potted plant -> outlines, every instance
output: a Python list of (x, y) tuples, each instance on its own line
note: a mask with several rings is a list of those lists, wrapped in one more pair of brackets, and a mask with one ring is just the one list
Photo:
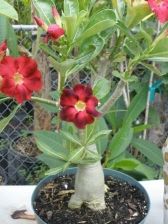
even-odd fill
[[(153, 15), (147, 1), (127, 1), (122, 4), (118, 2), (112, 1), (112, 9), (106, 8), (102, 8), (98, 3), (94, 7), (95, 1), (64, 0), (64, 8), (62, 17), (61, 18), (55, 6), (52, 5), (52, 14), (53, 18), (46, 18), (47, 7), (44, 11), (44, 5), (37, 1), (33, 1), (34, 6), (37, 10), (38, 16), (34, 16), (36, 23), (44, 32), (42, 35), (43, 42), (40, 46), (43, 51), (48, 55), (48, 60), (58, 73), (58, 88), (56, 92), (56, 101), (31, 96), (34, 91), (38, 91), (42, 85), (41, 76), (34, 59), (21, 56), (17, 58), (4, 55), (5, 50), (3, 45), (0, 67), (1, 93), (14, 98), (19, 104), (26, 100), (31, 100), (58, 108), (55, 131), (34, 131), (37, 145), (44, 154), (40, 156), (42, 160), (47, 160), (49, 164), (53, 166), (47, 173), (51, 175), (56, 175), (74, 164), (78, 164), (78, 169), (55, 179), (49, 178), (40, 184), (35, 191), (33, 198), (33, 205), (40, 218), (38, 218), (38, 223), (49, 223), (53, 218), (52, 204), (57, 202), (56, 198), (52, 201), (50, 209), (45, 213), (43, 209), (39, 210), (36, 206), (41, 199), (48, 198), (50, 201), (50, 193), (55, 195), (55, 189), (53, 185), (59, 186), (58, 179), (62, 181), (63, 189), (58, 193), (62, 198), (66, 198), (67, 188), (70, 194), (68, 206), (71, 210), (75, 209), (81, 215), (83, 214), (82, 209), (83, 204), (96, 214), (101, 213), (106, 216), (105, 192), (111, 192), (112, 197), (119, 194), (108, 189), (108, 183), (104, 184), (104, 173), (101, 165), (101, 161), (104, 151), (108, 149), (108, 135), (112, 134), (103, 118), (104, 114), (109, 112), (114, 103), (123, 95), (126, 105), (129, 106), (130, 98), (128, 84), (135, 82), (140, 78), (136, 70), (139, 64), (143, 66), (152, 72), (150, 84), (154, 73), (160, 75), (161, 72), (154, 62), (151, 65), (151, 61), (162, 61), (167, 60), (168, 52), (166, 47), (168, 41), (166, 27), (156, 34), (153, 22), (154, 29), (149, 28), (148, 19)], [(111, 78), (97, 76), (95, 80), (91, 77), (88, 84), (83, 84), (79, 83), (70, 87), (65, 87), (69, 78), (75, 74), (80, 81), (80, 71), (89, 64), (94, 71), (96, 61), (101, 62), (101, 58), (105, 55), (112, 66), (113, 85), (111, 86)], [(139, 218), (136, 221), (128, 220), (132, 223), (143, 223), (149, 208), (149, 203), (148, 198), (143, 188), (129, 177), (125, 177), (121, 174), (115, 179), (117, 173), (113, 172), (114, 180), (109, 179), (109, 171), (105, 171), (106, 182), (119, 182), (119, 185), (133, 185), (132, 192), (143, 190), (140, 194), (142, 201), (146, 201), (143, 207), (147, 209), (142, 211), (143, 217)], [(132, 119), (129, 118), (136, 115), (133, 113), (130, 113), (123, 129), (113, 136), (114, 141), (119, 149), (120, 153), (124, 151), (127, 144), (123, 146), (123, 141), (133, 136)], [(135, 206), (128, 200), (129, 207), (128, 211), (132, 216), (125, 215), (126, 219), (135, 219), (139, 210), (135, 212)], [(109, 52), (103, 51), (109, 41), (112, 51)], [(160, 152), (155, 148), (152, 153), (160, 158)], [(86, 219), (70, 223), (87, 223)], [(75, 184), (75, 189), (69, 188), (69, 184)], [(37, 35), (37, 44), (41, 39), (41, 35)], [(113, 218), (117, 220), (118, 214), (116, 212)], [(133, 105), (136, 114), (137, 116), (136, 107)], [(125, 200), (120, 197), (121, 203)], [(75, 181), (73, 175), (76, 171)], [(101, 219), (97, 215), (95, 219)], [(155, 11), (155, 6), (151, 9)], [(103, 67), (103, 62), (99, 64)], [(120, 180), (124, 177), (124, 182)], [(129, 193), (131, 198), (133, 193)], [(57, 223), (62, 223), (62, 221), (57, 221)], [(102, 223), (101, 220), (96, 223)], [(141, 26), (137, 25), (141, 22)], [(45, 191), (49, 188), (49, 192)], [(12, 68), (12, 71), (7, 68)], [(121, 142), (118, 142), (119, 137)], [(37, 45), (37, 52), (39, 45)]]

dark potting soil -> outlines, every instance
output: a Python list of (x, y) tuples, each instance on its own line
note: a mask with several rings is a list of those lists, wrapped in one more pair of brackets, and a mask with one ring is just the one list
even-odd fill
[(35, 140), (32, 136), (22, 136), (24, 137), (19, 137), (13, 144), (14, 151), (15, 150), (19, 153), (25, 156), (34, 157), (40, 154), (40, 150), (38, 149), (36, 145)]
[(144, 195), (135, 187), (130, 185), (126, 182), (121, 182), (118, 180), (111, 177), (112, 176), (105, 177), (105, 182), (108, 187), (108, 189), (105, 195), (106, 209), (101, 211), (93, 211), (88, 208), (84, 205), (79, 209), (72, 210), (68, 208), (68, 202), (72, 193), (74, 192), (74, 176), (61, 176), (53, 181), (45, 185), (40, 191), (38, 197), (34, 203), (34, 207), (38, 215), (48, 224), (137, 224), (144, 218), (148, 211), (147, 204), (145, 200)]

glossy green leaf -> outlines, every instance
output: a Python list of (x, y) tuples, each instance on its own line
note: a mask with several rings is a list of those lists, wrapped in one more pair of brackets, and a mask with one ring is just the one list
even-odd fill
[(111, 160), (115, 158), (125, 151), (129, 145), (132, 139), (133, 135), (133, 128), (132, 130), (131, 126), (127, 125), (123, 125), (119, 130), (114, 136), (111, 141), (109, 146), (110, 154), (109, 160)]
[(38, 13), (38, 16), (42, 19), (48, 24), (52, 23), (51, 22), (52, 19), (53, 21), (52, 11), (51, 13), (51, 8), (54, 4), (54, 1), (52, 0), (44, 0), (46, 1), (40, 0), (32, 0), (32, 3)]
[(68, 162), (71, 163), (77, 164), (80, 163), (81, 160), (83, 159), (82, 156), (84, 152), (84, 147), (79, 147), (81, 148), (77, 148), (72, 151), (68, 159)]
[(99, 78), (95, 80), (93, 87), (93, 92), (94, 94), (99, 100), (106, 96), (110, 91), (111, 89), (111, 83), (105, 78)]
[(98, 139), (102, 137), (110, 134), (111, 130), (102, 130), (96, 133), (97, 134), (92, 135), (90, 139), (86, 139), (87, 144), (92, 144), (93, 143)]
[(52, 156), (48, 156), (50, 155), (44, 153), (40, 154), (38, 157), (37, 155), (37, 159), (43, 162), (47, 165), (48, 165), (49, 168), (53, 168), (60, 167), (60, 166), (64, 167), (64, 166), (66, 162), (66, 161), (60, 159)]
[(0, 15), (2, 15), (10, 18), (11, 19), (18, 20), (18, 15), (16, 11), (13, 6), (8, 3), (7, 1), (3, 0), (1, 0), (0, 3)]
[(161, 76), (162, 74), (160, 70), (153, 64), (149, 64), (144, 62), (140, 62), (140, 64), (141, 64), (155, 74)]
[(161, 39), (155, 43), (154, 41), (153, 45), (153, 48), (151, 49), (146, 57), (147, 58), (149, 59), (147, 60), (160, 61), (168, 61), (168, 38), (163, 38)]
[(124, 158), (126, 159), (122, 159), (120, 160), (115, 162), (112, 166), (112, 168), (116, 169), (116, 168), (118, 169), (129, 170), (127, 171), (135, 169), (139, 164), (140, 166), (140, 162), (138, 160), (131, 158)]
[(17, 111), (20, 107), (20, 105), (17, 105), (14, 110), (10, 113), (11, 114), (6, 117), (0, 120), (0, 134), (2, 132), (12, 119), (15, 115)]
[(123, 22), (118, 20), (116, 23), (116, 25), (120, 30), (126, 34), (127, 38), (129, 38), (132, 43), (135, 44), (133, 45), (137, 47), (137, 51), (139, 52), (143, 52), (143, 51), (138, 40), (136, 38), (130, 31), (131, 30), (127, 27), (125, 25)]
[(75, 136), (68, 132), (61, 130), (60, 132), (62, 136), (66, 138), (68, 140), (76, 144), (81, 146), (81, 144), (80, 139), (79, 139)]
[(138, 125), (134, 127), (133, 128), (134, 133), (138, 133), (144, 131), (146, 129), (152, 128), (151, 127), (151, 125), (147, 124), (141, 124), (143, 125)]
[(116, 22), (115, 14), (114, 14), (113, 10), (107, 9), (106, 9), (99, 12), (95, 15), (94, 15), (90, 18), (89, 22), (81, 36), (76, 40), (74, 41), (83, 41), (89, 37), (93, 36), (109, 28), (115, 27), (114, 26)]
[(71, 43), (74, 37), (78, 26), (77, 21), (78, 23), (78, 19), (77, 15), (73, 15), (75, 16), (63, 16), (63, 22), (65, 30), (65, 32), (67, 36), (68, 41)]
[(64, 15), (70, 17), (75, 15), (77, 16), (79, 12), (79, 5), (78, 0), (64, 0)]
[(134, 121), (136, 120), (136, 119), (139, 115), (145, 108), (146, 107), (147, 95), (148, 90), (147, 86), (143, 86), (136, 96), (135, 96), (131, 102), (131, 104), (129, 106), (128, 110), (125, 115), (124, 118), (124, 124), (130, 124)]
[(146, 1), (142, 1), (136, 0), (132, 2), (128, 0), (127, 1), (127, 11), (126, 20), (125, 22), (128, 27), (133, 27), (135, 26), (140, 22), (147, 16), (150, 14), (151, 14), (151, 10), (147, 2)]
[(155, 164), (156, 164), (160, 166), (164, 165), (163, 164), (163, 161), (161, 149), (160, 149), (154, 144), (146, 140), (140, 139), (138, 139), (134, 138), (133, 140), (132, 138), (131, 145), (137, 149), (145, 156), (151, 161)]
[(64, 166), (60, 166), (60, 167), (53, 168), (49, 170), (44, 174), (50, 176), (52, 175), (55, 175), (63, 171), (64, 170)]
[(93, 59), (100, 53), (104, 46), (105, 42), (103, 38), (100, 36), (96, 35), (94, 36), (89, 38), (84, 42), (82, 43), (80, 51), (82, 53), (75, 59), (75, 63), (71, 65), (73, 66), (71, 68), (70, 65), (68, 70), (67, 68), (66, 75), (66, 80), (70, 74), (73, 74), (81, 70), (82, 69)]
[(0, 104), (6, 101), (7, 100), (12, 99), (9, 97), (3, 97), (1, 98), (0, 99)]
[(50, 156), (56, 157), (57, 158), (61, 160), (67, 161), (68, 151), (64, 146), (63, 139), (62, 139), (60, 134), (55, 132), (47, 131), (35, 131), (34, 133), (37, 145), (40, 150), (46, 154), (47, 154)]
[(19, 55), (18, 50), (17, 38), (12, 26), (9, 22), (9, 19), (3, 16), (0, 16), (0, 42), (5, 41), (3, 40), (7, 40), (7, 44), (10, 51), (10, 55), (14, 56), (18, 56)]
[(145, 176), (146, 176), (148, 180), (151, 180), (156, 178), (156, 170), (150, 167), (145, 164), (140, 163), (135, 169), (137, 171), (141, 173)]

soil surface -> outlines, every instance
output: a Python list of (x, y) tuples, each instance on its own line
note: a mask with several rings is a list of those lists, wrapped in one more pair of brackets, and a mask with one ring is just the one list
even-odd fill
[(126, 182), (121, 182), (109, 176), (105, 178), (105, 182), (108, 187), (108, 189), (105, 195), (106, 209), (101, 211), (93, 211), (88, 208), (84, 205), (79, 209), (72, 210), (68, 208), (68, 202), (72, 193), (74, 192), (74, 176), (61, 176), (49, 183), (44, 186), (39, 193), (38, 197), (34, 203), (34, 207), (38, 215), (48, 224), (138, 224), (146, 215), (148, 211), (147, 204), (145, 200), (144, 195), (136, 188), (130, 185)]
[(38, 149), (36, 145), (35, 140), (32, 136), (22, 136), (24, 137), (19, 137), (13, 144), (13, 149), (17, 151), (18, 153), (22, 155), (31, 157), (35, 157), (41, 153), (39, 149)]

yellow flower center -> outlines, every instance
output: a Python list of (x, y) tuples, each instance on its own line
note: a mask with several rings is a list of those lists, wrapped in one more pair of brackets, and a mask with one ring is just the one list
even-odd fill
[(75, 105), (76, 110), (79, 111), (84, 111), (86, 107), (86, 103), (82, 101), (78, 100), (80, 101), (77, 101), (77, 103)]
[(14, 81), (16, 85), (19, 85), (23, 84), (23, 79), (24, 79), (22, 74), (21, 74), (18, 72), (14, 74)]

